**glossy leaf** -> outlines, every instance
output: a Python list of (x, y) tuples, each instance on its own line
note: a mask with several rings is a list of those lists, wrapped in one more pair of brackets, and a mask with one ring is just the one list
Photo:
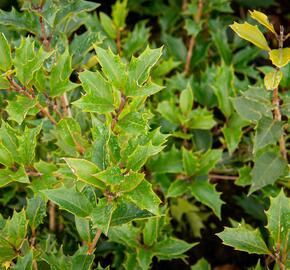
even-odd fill
[(11, 67), (12, 62), (11, 58), (11, 54), (10, 47), (8, 43), (6, 38), (2, 32), (0, 35), (0, 53), (1, 57), (0, 64), (0, 70), (5, 71), (9, 70)]
[(274, 71), (266, 74), (264, 78), (264, 83), (267, 90), (273, 90), (278, 87), (282, 78), (282, 72), (280, 71)]
[(263, 13), (259, 11), (255, 10), (253, 11), (249, 11), (252, 18), (254, 19), (264, 26), (273, 33), (275, 34), (276, 33), (274, 29), (273, 24), (269, 22), (267, 15), (266, 15)]
[(270, 60), (272, 61), (273, 65), (279, 68), (280, 68), (287, 65), (289, 63), (290, 59), (290, 48), (283, 48), (281, 49), (275, 49), (270, 51), (269, 54)]

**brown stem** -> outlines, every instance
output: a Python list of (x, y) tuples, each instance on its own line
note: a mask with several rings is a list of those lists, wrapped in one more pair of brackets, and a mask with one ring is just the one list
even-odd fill
[(127, 101), (126, 96), (125, 97), (122, 93), (121, 100), (121, 101), (118, 109), (116, 110), (112, 120), (111, 127), (111, 129), (113, 132), (118, 121), (118, 119), (125, 106)]
[(117, 30), (116, 41), (117, 49), (118, 53), (121, 57), (122, 53), (121, 42), (121, 29), (119, 29)]
[(72, 113), (70, 108), (68, 100), (67, 95), (65, 92), (61, 97), (61, 101), (63, 110), (65, 116), (72, 117)]
[(56, 217), (55, 219), (56, 213), (56, 205), (51, 201), (49, 201), (49, 228), (53, 233), (56, 229)]
[(39, 18), (40, 26), (42, 35), (40, 39), (41, 39), (44, 46), (46, 50), (46, 51), (50, 51), (51, 50), (50, 45), (50, 41), (47, 36), (46, 33), (45, 28), (45, 24), (42, 16), (40, 14)]
[[(190, 66), (190, 62), (192, 57), (193, 49), (195, 45), (196, 41), (195, 36), (191, 36), (189, 42), (187, 54), (186, 56), (186, 60), (184, 68), (184, 74), (187, 75), (188, 75)], [(194, 17), (196, 23), (199, 23), (201, 19), (203, 7), (203, 0), (199, 0), (198, 4), (198, 8), (197, 12)], [(185, 6), (184, 2), (183, 5), (184, 6)]]
[(88, 244), (88, 249), (87, 254), (89, 255), (93, 254), (94, 250), (99, 239), (102, 233), (103, 232), (99, 229), (98, 229), (94, 238), (92, 242)]
[(43, 115), (44, 115), (50, 120), (52, 124), (56, 125), (57, 123), (57, 122), (50, 113), (47, 108), (43, 107), (40, 103), (38, 103), (35, 105), (39, 108)]
[(280, 269), (281, 270), (286, 270), (286, 268), (284, 264), (280, 259), (279, 254), (273, 255), (275, 254), (270, 253), (269, 256), (274, 260), (275, 260), (278, 265)]
[(210, 173), (209, 176), (209, 178), (215, 180), (215, 179), (218, 180), (216, 179), (227, 180), (234, 180), (238, 179), (238, 176), (232, 175), (224, 175), (214, 174)]

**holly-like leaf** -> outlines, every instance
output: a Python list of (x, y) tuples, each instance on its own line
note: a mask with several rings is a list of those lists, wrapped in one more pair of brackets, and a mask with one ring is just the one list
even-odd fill
[(251, 254), (269, 254), (270, 252), (267, 247), (258, 230), (252, 230), (248, 229), (241, 225), (239, 227), (235, 228), (230, 228), (226, 227), (223, 232), (217, 234), (218, 237), (222, 239), (224, 244), (230, 246), (234, 247), (236, 250), (245, 251)]
[(72, 270), (86, 270), (91, 269), (95, 256), (93, 255), (86, 255), (80, 254), (82, 255), (73, 256), (72, 263)]
[(256, 25), (254, 26), (246, 22), (242, 24), (240, 24), (236, 22), (233, 22), (235, 23), (229, 26), (242, 38), (252, 43), (263, 50), (270, 51), (270, 49), (264, 36), (257, 26)]
[(17, 171), (13, 171), (9, 169), (0, 169), (0, 187), (6, 186), (7, 185), (12, 182), (27, 183), (29, 183), (29, 179), (25, 171), (24, 167), (20, 166)]
[(12, 120), (16, 121), (19, 125), (22, 123), (30, 109), (31, 109), (36, 105), (37, 101), (37, 99), (31, 99), (25, 96), (19, 95), (18, 95), (15, 100), (8, 101), (8, 104), (6, 108), (5, 109), (9, 115), (9, 119)]
[(26, 215), (24, 209), (20, 212), (18, 212), (14, 211), (12, 218), (7, 220), (2, 232), (1, 235), (3, 237), (17, 250), (20, 248), (26, 236), (27, 230), (27, 224)]
[(27, 200), (27, 203), (26, 214), (29, 221), (29, 224), (33, 232), (35, 232), (35, 229), (42, 223), (44, 218), (46, 215), (46, 204), (44, 200), (44, 199), (39, 196), (38, 196)]
[(79, 217), (88, 217), (92, 211), (93, 210), (93, 206), (92, 204), (85, 195), (81, 193), (74, 188), (67, 188), (63, 186), (59, 188), (53, 189), (42, 190), (42, 194), (43, 193), (52, 201), (57, 204), (60, 208), (65, 210)]
[(3, 33), (0, 33), (0, 53), (1, 57), (0, 62), (0, 70), (4, 71), (5, 72), (10, 69), (12, 64), (11, 55), (10, 47)]
[(97, 228), (100, 229), (106, 236), (108, 233), (112, 217), (112, 214), (116, 206), (112, 203), (108, 202), (106, 198), (102, 198), (94, 208), (91, 214), (93, 228)]
[(166, 196), (167, 198), (172, 197), (177, 197), (181, 196), (189, 190), (189, 185), (187, 181), (186, 180), (178, 179), (180, 180), (176, 180), (170, 184), (169, 188), (168, 188)]
[[(252, 179), (252, 184), (248, 194), (250, 194), (268, 185), (273, 184), (274, 184), (276, 180), (280, 177), (285, 174), (285, 171), (287, 167), (287, 164), (284, 159), (277, 154), (272, 152), (267, 151), (262, 154), (256, 161), (253, 169), (251, 173)], [(264, 165), (267, 164), (267, 166)]]
[(162, 48), (155, 49), (151, 49), (148, 47), (140, 54), (141, 55), (137, 58), (133, 56), (130, 62), (129, 67), (129, 75), (130, 79), (136, 81), (138, 85), (142, 85), (148, 78), (151, 70), (154, 65), (155, 65), (162, 54)]
[(74, 102), (73, 104), (80, 108), (84, 111), (89, 112), (94, 112), (103, 113), (112, 112), (114, 109), (114, 102), (113, 91), (112, 87), (103, 77), (99, 72), (92, 72), (86, 70), (80, 74), (80, 78), (83, 87), (86, 92), (86, 95), (82, 96), (82, 98)]
[(197, 200), (211, 208), (218, 218), (221, 219), (221, 207), (223, 203), (223, 202), (220, 198), (220, 193), (216, 191), (215, 186), (211, 184), (207, 181), (196, 181), (190, 186), (192, 194)]
[(143, 210), (144, 209), (156, 215), (158, 215), (159, 211), (158, 208), (161, 201), (157, 195), (156, 195), (152, 189), (152, 185), (147, 181), (145, 180), (133, 190), (127, 193), (126, 193), (125, 197), (131, 201), (135, 204), (141, 209)]
[(11, 167), (14, 163), (14, 159), (12, 153), (4, 146), (2, 142), (0, 142), (0, 164), (1, 164), (7, 167)]
[(42, 128), (42, 125), (39, 125), (38, 127), (32, 128), (25, 127), (24, 133), (18, 138), (19, 140), (19, 146), (18, 150), (19, 156), (23, 165), (28, 165), (32, 164), (35, 157), (35, 150), (37, 143), (37, 139), (36, 139), (40, 132)]
[(270, 118), (266, 117), (263, 116), (259, 121), (257, 126), (256, 128), (256, 132), (254, 140), (254, 147), (253, 151), (255, 152), (261, 148), (269, 144), (275, 144), (279, 139), (283, 133), (283, 124), (279, 121), (274, 120)]
[(104, 181), (101, 181), (94, 176), (94, 175), (100, 171), (97, 165), (84, 159), (70, 158), (65, 158), (65, 160), (68, 165), (71, 169), (74, 175), (75, 174), (76, 175), (78, 180), (94, 186), (95, 187), (100, 189), (104, 191), (105, 187)]
[(156, 218), (152, 218), (148, 219), (148, 220), (145, 225), (143, 231), (143, 240), (145, 245), (147, 246), (151, 246), (157, 241), (158, 235), (158, 230), (159, 220), (156, 216)]
[(280, 68), (287, 65), (289, 63), (290, 59), (290, 48), (282, 48), (278, 49), (275, 49), (270, 51), (269, 54), (270, 59), (275, 66), (279, 68)]
[(279, 194), (275, 197), (270, 199), (271, 203), (269, 208), (266, 212), (267, 217), (268, 221), (267, 227), (274, 242), (274, 251), (278, 248), (286, 252), (287, 246), (289, 241), (290, 219), (290, 201), (284, 193), (282, 189)]
[(100, 22), (104, 30), (108, 35), (110, 37), (113, 39), (115, 39), (117, 34), (117, 28), (115, 24), (111, 18), (106, 14), (102, 12), (101, 11), (99, 15), (100, 17)]
[(123, 88), (127, 77), (125, 71), (125, 65), (121, 60), (119, 56), (114, 54), (111, 50), (112, 49), (106, 50), (105, 50), (99, 47), (95, 46), (95, 50), (97, 54), (97, 57), (101, 66), (102, 66), (102, 70), (106, 76), (109, 82), (113, 84), (117, 89), (122, 90), (120, 89), (125, 90)]

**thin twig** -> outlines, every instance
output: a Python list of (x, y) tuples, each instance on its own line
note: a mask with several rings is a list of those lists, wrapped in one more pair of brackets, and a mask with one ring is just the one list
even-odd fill
[(46, 51), (50, 51), (51, 50), (50, 45), (50, 41), (47, 36), (46, 33), (45, 28), (45, 24), (42, 16), (40, 14), (39, 19), (40, 25), (42, 36), (40, 38), (46, 50)]
[(94, 251), (97, 243), (102, 233), (103, 232), (99, 229), (98, 229), (94, 238), (92, 242), (88, 244), (88, 249), (87, 254), (89, 255), (93, 254)]
[(118, 54), (121, 56), (122, 54), (121, 39), (121, 29), (117, 29), (116, 42)]
[(63, 111), (65, 116), (72, 117), (72, 113), (69, 105), (68, 98), (66, 93), (65, 93), (61, 96), (61, 100)]
[(55, 209), (56, 211), (56, 205), (51, 201), (49, 201), (49, 228), (53, 233), (56, 229), (56, 219), (55, 217), (56, 213)]
[(210, 172), (209, 177), (210, 179), (214, 179), (229, 180), (235, 180), (239, 178), (239, 176), (233, 175), (227, 175), (211, 174)]
[(125, 97), (122, 93), (121, 100), (121, 101), (118, 109), (116, 110), (114, 115), (113, 116), (112, 122), (111, 125), (111, 129), (113, 132), (118, 121), (118, 119), (125, 106), (127, 101), (126, 96)]
[[(187, 75), (188, 75), (190, 66), (190, 62), (192, 57), (193, 49), (195, 45), (196, 41), (196, 39), (194, 35), (193, 34), (190, 38), (189, 42), (188, 49), (186, 57), (186, 61), (184, 69), (184, 74)], [(194, 17), (196, 23), (199, 23), (201, 19), (203, 7), (203, 0), (199, 0), (198, 4), (198, 8), (197, 12)], [(184, 4), (183, 2), (183, 6), (188, 6)]]

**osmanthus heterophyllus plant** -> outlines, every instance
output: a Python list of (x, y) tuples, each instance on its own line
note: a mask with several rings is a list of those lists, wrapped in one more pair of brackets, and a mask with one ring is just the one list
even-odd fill
[[(251, 185), (249, 193), (252, 193), (278, 181), (280, 186), (289, 188), (289, 178), (285, 177), (287, 174), (287, 148), (286, 141), (289, 136), (287, 132), (287, 119), (289, 115), (285, 109), (287, 103), (283, 99), (287, 93), (279, 93), (279, 87), (283, 74), (282, 68), (286, 66), (290, 60), (289, 48), (284, 48), (283, 43), (289, 36), (284, 33), (284, 29), (282, 25), (277, 33), (273, 26), (269, 21), (266, 15), (257, 11), (250, 12), (251, 17), (269, 30), (276, 39), (278, 45), (278, 49), (270, 49), (270, 48), (264, 36), (257, 26), (246, 23), (240, 24), (235, 22), (231, 27), (240, 37), (249, 41), (258, 47), (268, 52), (270, 58), (275, 68), (262, 69), (267, 72), (264, 77), (264, 83), (266, 90), (259, 88), (251, 88), (243, 93), (241, 96), (234, 99), (234, 105), (239, 115), (245, 119), (255, 124), (255, 133), (253, 149), (254, 160), (255, 162), (253, 169), (249, 170), (252, 178)], [(246, 251), (250, 253), (263, 254), (269, 256), (271, 260), (275, 261), (279, 269), (287, 269), (290, 267), (289, 262), (289, 227), (290, 201), (281, 189), (278, 195), (271, 199), (270, 208), (266, 211), (267, 219), (267, 228), (270, 237), (265, 241), (258, 230), (253, 230), (244, 224), (240, 225), (235, 228), (227, 228), (222, 232), (218, 234), (225, 244), (232, 246), (236, 249)], [(286, 112), (285, 118), (281, 113)], [(276, 145), (279, 145), (278, 150)]]
[[(160, 207), (161, 201), (146, 178), (143, 167), (148, 159), (164, 149), (168, 135), (161, 133), (159, 128), (151, 129), (149, 123), (153, 115), (146, 105), (146, 99), (164, 88), (151, 80), (150, 73), (162, 54), (162, 48), (152, 49), (144, 44), (127, 48), (129, 56), (138, 49), (139, 57), (121, 58), (121, 33), (125, 26), (126, 2), (117, 1), (113, 9), (111, 30), (106, 28), (107, 17), (100, 13), (101, 21), (110, 38), (105, 43), (106, 35), (89, 28), (94, 16), (86, 12), (95, 10), (99, 5), (88, 1), (22, 1), (22, 13), (15, 10), (0, 13), (0, 23), (8, 27), (0, 37), (1, 67), (0, 87), (6, 104), (2, 112), (0, 169), (1, 179), (1, 188), (9, 187), (7, 198), (21, 192), (26, 193), (26, 202), (17, 202), (17, 210), (9, 218), (9, 210), (5, 211), (6, 220), (1, 215), (0, 262), (5, 268), (26, 269), (48, 267), (52, 269), (90, 269), (94, 264), (94, 254), (97, 242), (102, 234), (106, 235), (110, 242), (125, 246), (126, 250), (110, 247), (109, 251), (124, 257), (124, 261), (115, 259), (115, 267), (129, 269), (148, 269), (154, 256), (160, 259), (184, 258), (183, 254), (194, 245), (173, 237), (166, 227), (169, 223), (168, 212), (165, 206)], [(56, 232), (68, 235), (57, 240), (64, 241), (63, 249), (56, 243)], [(71, 35), (84, 24), (88, 27), (82, 35)], [(110, 47), (111, 41), (116, 38), (117, 54)], [(76, 227), (79, 237), (71, 230), (70, 226)], [(45, 219), (48, 201), (48, 221)], [(42, 225), (49, 222), (49, 229)], [(69, 236), (77, 240), (70, 242)], [(69, 100), (74, 100), (71, 107)]]

